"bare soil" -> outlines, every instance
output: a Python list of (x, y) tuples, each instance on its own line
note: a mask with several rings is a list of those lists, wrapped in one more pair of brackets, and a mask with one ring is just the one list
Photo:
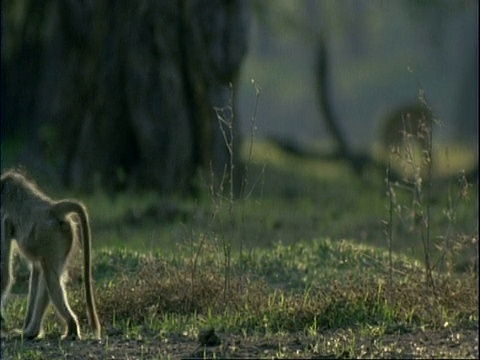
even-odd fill
[(246, 336), (218, 333), (222, 343), (214, 347), (201, 346), (197, 339), (182, 335), (166, 337), (145, 333), (138, 334), (137, 339), (130, 339), (121, 333), (113, 333), (101, 341), (88, 340), (76, 341), (60, 341), (57, 336), (50, 336), (40, 340), (26, 341), (8, 336), (1, 340), (2, 359), (158, 359), (164, 358), (185, 359), (226, 358), (312, 358), (316, 359), (341, 358), (479, 358), (478, 339), (478, 327), (474, 329), (446, 329), (434, 331), (408, 330), (397, 329), (390, 334), (384, 334), (380, 336), (364, 336), (353, 330), (339, 330), (323, 332), (315, 336), (307, 336), (303, 334), (265, 335)]

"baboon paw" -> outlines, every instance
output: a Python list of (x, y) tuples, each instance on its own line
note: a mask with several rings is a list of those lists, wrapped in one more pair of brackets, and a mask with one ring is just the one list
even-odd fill
[(26, 331), (20, 331), (18, 332), (24, 339), (29, 340), (34, 340), (39, 339), (41, 338), (43, 334), (41, 332), (33, 331), (28, 331), (24, 330)]
[(76, 332), (67, 332), (66, 334), (62, 335), (61, 339), (64, 340), (81, 340), (81, 336), (80, 333)]

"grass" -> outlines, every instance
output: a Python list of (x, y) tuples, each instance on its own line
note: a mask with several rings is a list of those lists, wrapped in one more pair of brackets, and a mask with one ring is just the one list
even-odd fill
[[(212, 252), (205, 256), (192, 282), (189, 256), (166, 255), (162, 252), (143, 253), (122, 249), (97, 251), (94, 271), (97, 279), (96, 291), (99, 312), (102, 316), (106, 339), (113, 338), (123, 342), (143, 340), (157, 345), (159, 340), (178, 339), (195, 343), (201, 329), (213, 328), (226, 339), (235, 338), (261, 342), (274, 338), (279, 340), (279, 352), (290, 358), (288, 341), (302, 343), (305, 347), (298, 355), (319, 354), (339, 356), (347, 352), (351, 358), (361, 355), (361, 339), (372, 338), (378, 343), (395, 335), (410, 335), (420, 332), (449, 330), (454, 333), (460, 329), (476, 329), (478, 305), (477, 280), (471, 275), (445, 279), (438, 285), (440, 297), (428, 296), (424, 291), (421, 265), (403, 256), (395, 256), (396, 286), (390, 290), (387, 285), (387, 255), (385, 250), (363, 245), (359, 246), (352, 241), (333, 241), (326, 238), (287, 246), (279, 244), (272, 249), (259, 250), (243, 261), (235, 256), (232, 260), (233, 276), (230, 283), (228, 303), (223, 301), (223, 272)], [(74, 310), (80, 315), (82, 324), (86, 324), (80, 279), (71, 283)], [(6, 321), (20, 326), (24, 310), (24, 299), (10, 302)], [(58, 335), (61, 330), (50, 315), (47, 320), (47, 332)], [(20, 341), (11, 354), (25, 354)], [(367, 358), (376, 353), (366, 352)]]
[[(183, 357), (209, 358), (218, 357), (302, 358), (419, 357), (474, 358), (478, 351), (478, 276), (475, 268), (478, 226), (478, 211), (475, 194), (459, 199), (449, 216), (456, 221), (447, 221), (447, 210), (458, 191), (455, 181), (440, 185), (430, 205), (431, 237), (441, 242), (447, 231), (458, 245), (454, 259), (458, 266), (449, 271), (432, 268), (437, 293), (425, 291), (422, 246), (405, 206), (400, 221), (396, 222), (391, 263), (382, 220), (388, 218), (388, 200), (381, 173), (377, 185), (351, 177), (347, 165), (337, 162), (304, 160), (284, 153), (266, 142), (254, 145), (249, 167), (250, 185), (259, 179), (250, 196), (234, 200), (206, 192), (199, 200), (162, 197), (154, 193), (122, 194), (112, 198), (100, 192), (89, 196), (74, 194), (84, 200), (90, 212), (94, 245), (94, 272), (97, 303), (104, 330), (102, 342), (90, 340), (81, 285), (81, 265), (79, 253), (72, 262), (69, 299), (80, 320), (88, 340), (79, 342), (59, 342), (58, 337), (62, 330), (52, 310), (45, 320), (46, 340), (38, 342), (29, 342), (10, 336), (2, 338), (2, 356), (7, 359), (84, 358), (110, 358), (139, 359)], [(27, 268), (21, 263), (16, 263), (17, 283), (5, 312), (5, 322), (10, 328), (21, 327), (26, 305)], [(223, 342), (218, 347), (205, 347), (198, 343), (199, 332), (212, 327)], [(408, 204), (409, 194), (397, 188), (398, 204)], [(431, 258), (438, 259), (444, 249), (434, 250)]]

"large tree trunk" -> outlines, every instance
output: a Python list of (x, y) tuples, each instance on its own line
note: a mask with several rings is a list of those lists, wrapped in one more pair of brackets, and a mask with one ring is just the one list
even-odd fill
[[(200, 163), (205, 170), (215, 172), (218, 182), (232, 162), (239, 163), (238, 150), (240, 142), (239, 126), (233, 105), (241, 62), (247, 50), (248, 19), (247, 4), (246, 0), (230, 1), (218, 1), (212, 2), (208, 0), (193, 1), (183, 0), (182, 5), (183, 11), (182, 48), (187, 84), (189, 104), (188, 109), (192, 110), (191, 115), (193, 123), (195, 146), (199, 151), (195, 153), (195, 162)], [(215, 109), (225, 109), (228, 118), (218, 119)], [(227, 120), (226, 124), (219, 120)], [(232, 127), (232, 132), (227, 128)], [(238, 180), (239, 176), (232, 180)]]
[[(32, 118), (38, 119), (40, 137), (30, 149), (30, 158), (41, 157), (62, 170), (64, 183), (79, 188), (90, 189), (97, 185), (118, 189), (128, 186), (138, 188), (153, 187), (163, 192), (188, 192), (191, 188), (193, 178), (199, 168), (211, 169), (220, 177), (229, 161), (229, 150), (224, 142), (214, 108), (227, 106), (230, 100), (230, 82), (235, 85), (242, 60), (246, 52), (248, 17), (248, 3), (243, 0), (215, 1), (210, 0), (98, 2), (59, 1), (51, 0), (44, 10), (44, 29), (48, 24), (50, 32), (47, 41), (43, 42), (38, 89)], [(16, 65), (13, 60), (6, 65), (14, 70)], [(237, 131), (235, 141), (240, 139)]]

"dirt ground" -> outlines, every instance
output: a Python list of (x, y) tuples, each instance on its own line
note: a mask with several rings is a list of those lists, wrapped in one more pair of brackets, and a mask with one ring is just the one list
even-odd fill
[(138, 334), (137, 339), (129, 339), (121, 334), (112, 334), (100, 341), (89, 340), (77, 341), (59, 341), (58, 337), (49, 336), (41, 340), (23, 341), (17, 338), (5, 337), (1, 340), (2, 359), (133, 359), (160, 359), (164, 358), (183, 359), (228, 358), (311, 358), (315, 359), (344, 358), (479, 358), (478, 329), (446, 329), (438, 331), (407, 330), (401, 331), (396, 330), (391, 334), (385, 334), (379, 337), (371, 336), (363, 336), (358, 332), (347, 330), (330, 331), (313, 336), (301, 334), (267, 335), (247, 337), (222, 333), (217, 334), (221, 340), (221, 345), (213, 347), (201, 346), (197, 340), (184, 336), (164, 338), (147, 332)]

